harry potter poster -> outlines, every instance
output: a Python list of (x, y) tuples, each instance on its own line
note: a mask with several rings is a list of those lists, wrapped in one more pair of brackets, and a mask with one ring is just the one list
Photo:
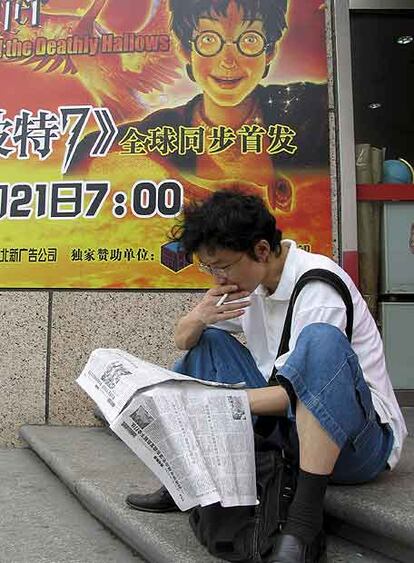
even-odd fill
[(246, 193), (259, 194), (275, 214), (283, 235), (316, 252), (331, 253), (331, 204), (329, 175), (327, 81), (324, 4), (317, 0), (0, 0), (0, 72), (2, 87), (0, 113), (0, 287), (133, 288), (180, 288), (205, 287), (209, 281), (167, 237), (186, 199), (207, 197), (213, 190), (236, 186)]

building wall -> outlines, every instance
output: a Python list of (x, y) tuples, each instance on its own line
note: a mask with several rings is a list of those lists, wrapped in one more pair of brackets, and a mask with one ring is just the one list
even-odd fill
[[(95, 425), (99, 423), (93, 414), (93, 404), (75, 382), (92, 350), (101, 347), (120, 348), (147, 360), (169, 368), (180, 353), (173, 344), (173, 327), (177, 318), (189, 310), (200, 297), (198, 292), (181, 291), (14, 291), (2, 290), (0, 294), (0, 379), (3, 391), (0, 397), (0, 446), (20, 445), (18, 429), (23, 423), (45, 424)], [(331, 48), (330, 10), (328, 1), (326, 10), (330, 97), (331, 166), (334, 257), (338, 258), (338, 233), (336, 183), (336, 126), (333, 91), (333, 74)]]
[(0, 296), (0, 376), (3, 392), (0, 397), (0, 446), (19, 445), (18, 428), (25, 423), (44, 424), (97, 425), (98, 421), (93, 414), (93, 404), (75, 382), (87, 360), (91, 351), (100, 347), (122, 348), (144, 359), (166, 367), (170, 367), (180, 353), (173, 344), (173, 327), (177, 318), (190, 308), (198, 296), (196, 292), (68, 291), (1, 291)]
[(91, 351), (100, 347), (123, 349), (146, 360), (169, 368), (180, 353), (174, 346), (173, 337), (173, 330), (176, 319), (189, 309), (197, 296), (192, 293), (170, 292), (88, 292), (64, 292), (54, 293), (52, 303), (51, 340), (50, 345), (49, 422), (53, 424), (96, 424), (92, 404), (85, 394), (74, 382), (75, 377), (80, 373), (88, 358)]
[(17, 427), (24, 422), (43, 423), (45, 414), (45, 394), (47, 350), (48, 316), (48, 292), (2, 291), (0, 295), (0, 379), (2, 386), (2, 392), (0, 396), (0, 446), (7, 445), (15, 445), (17, 441)]

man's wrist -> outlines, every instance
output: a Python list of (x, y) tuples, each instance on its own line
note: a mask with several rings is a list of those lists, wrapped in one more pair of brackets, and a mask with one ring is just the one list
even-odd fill
[(208, 323), (204, 322), (200, 316), (199, 316), (195, 310), (191, 310), (186, 316), (186, 320), (192, 325), (196, 328), (203, 330), (208, 327)]

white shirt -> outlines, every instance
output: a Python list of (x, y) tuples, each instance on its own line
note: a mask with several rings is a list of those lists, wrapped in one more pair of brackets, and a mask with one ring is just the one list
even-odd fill
[(246, 344), (263, 376), (269, 380), (274, 364), (278, 369), (284, 364), (295, 346), (298, 336), (304, 327), (312, 323), (323, 322), (336, 326), (345, 333), (346, 321), (346, 307), (341, 297), (335, 289), (324, 282), (310, 281), (299, 294), (293, 311), (289, 351), (275, 360), (279, 346), (290, 297), (296, 283), (303, 273), (314, 268), (323, 268), (334, 272), (342, 278), (351, 293), (354, 309), (353, 333), (351, 345), (358, 358), (365, 379), (371, 391), (374, 407), (382, 422), (390, 425), (394, 435), (394, 443), (388, 462), (391, 468), (395, 466), (401, 454), (402, 444), (408, 432), (386, 368), (382, 341), (375, 322), (370, 313), (365, 302), (348, 274), (329, 258), (321, 255), (309, 253), (297, 248), (296, 243), (285, 239), (282, 244), (290, 246), (279, 284), (271, 296), (263, 286), (259, 286), (250, 296), (251, 305), (240, 318), (219, 323), (213, 326), (232, 332), (243, 332), (246, 338)]

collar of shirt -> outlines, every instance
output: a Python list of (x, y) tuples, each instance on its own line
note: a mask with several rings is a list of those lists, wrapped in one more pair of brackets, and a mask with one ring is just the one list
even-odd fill
[(285, 262), (279, 283), (275, 291), (269, 295), (267, 290), (264, 286), (259, 285), (255, 292), (256, 294), (275, 301), (288, 301), (290, 298), (294, 288), (296, 280), (296, 274), (294, 265), (295, 263), (295, 256), (298, 250), (296, 244), (293, 240), (285, 239), (281, 241), (282, 245), (290, 246)]

